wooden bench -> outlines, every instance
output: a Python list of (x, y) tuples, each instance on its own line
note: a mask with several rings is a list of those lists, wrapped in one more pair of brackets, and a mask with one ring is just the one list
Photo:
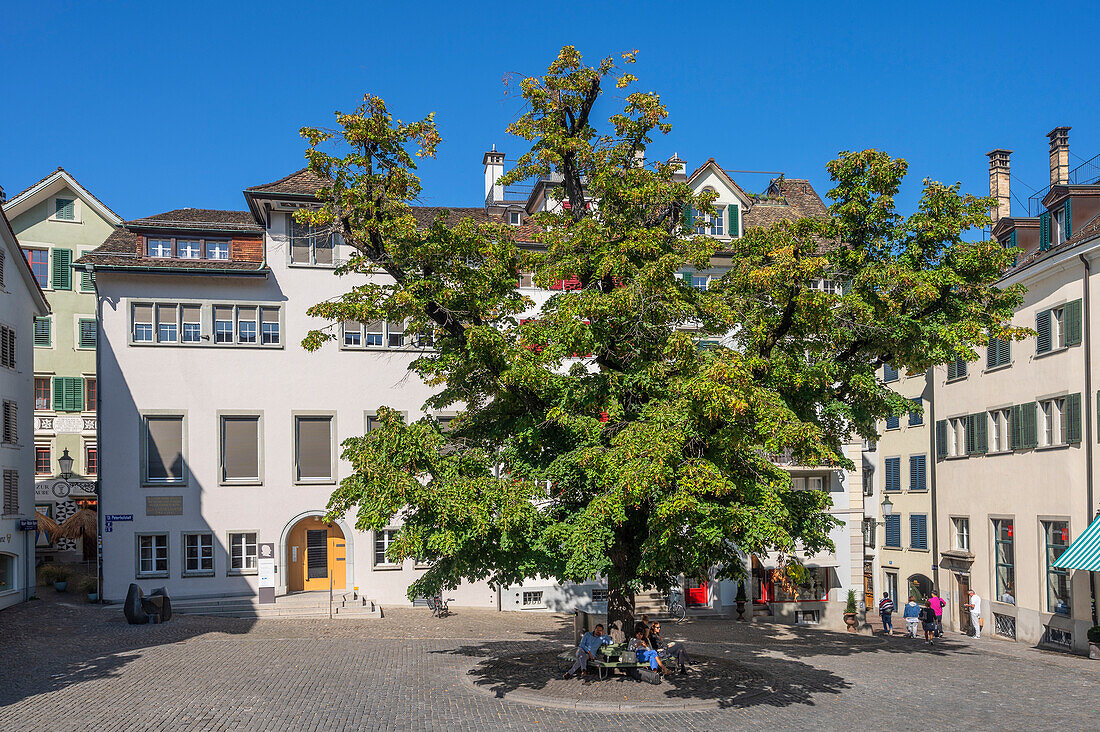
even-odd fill
[[(588, 665), (596, 667), (599, 680), (602, 681), (612, 675), (616, 669), (629, 670), (637, 669), (649, 671), (649, 664), (644, 662), (637, 662), (635, 653), (627, 650), (626, 644), (613, 644), (602, 646), (598, 649), (595, 659), (588, 660)], [(576, 655), (576, 648), (571, 651), (562, 653), (559, 657), (564, 660), (575, 661)], [(657, 679), (659, 684), (659, 675), (655, 675)], [(629, 660), (621, 660), (624, 656)]]

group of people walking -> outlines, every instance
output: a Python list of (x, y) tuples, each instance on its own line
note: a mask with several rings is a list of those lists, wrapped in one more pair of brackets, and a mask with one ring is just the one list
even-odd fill
[[(934, 589), (923, 605), (919, 604), (914, 596), (910, 595), (903, 611), (907, 635), (913, 638), (918, 638), (918, 628), (922, 629), (926, 644), (935, 645), (935, 639), (943, 635), (942, 619), (946, 601)], [(968, 601), (965, 606), (969, 611), (975, 638), (980, 638), (982, 625), (981, 614), (981, 599), (972, 589), (968, 594)], [(893, 634), (892, 616), (895, 611), (895, 606), (888, 592), (884, 592), (878, 608), (884, 631), (888, 636)]]
[[(652, 671), (664, 675), (674, 674), (671, 663), (675, 661), (681, 674), (686, 674), (690, 662), (684, 644), (679, 642), (667, 643), (661, 635), (661, 625), (659, 621), (650, 622), (647, 615), (643, 615), (641, 621), (635, 623), (633, 635), (627, 643), (626, 651), (633, 654), (639, 664), (647, 664)], [(606, 634), (603, 624), (598, 624), (590, 631), (585, 633), (577, 647), (575, 664), (563, 675), (566, 680), (587, 670), (588, 662), (596, 660), (597, 654), (602, 646), (613, 644), (613, 639)]]

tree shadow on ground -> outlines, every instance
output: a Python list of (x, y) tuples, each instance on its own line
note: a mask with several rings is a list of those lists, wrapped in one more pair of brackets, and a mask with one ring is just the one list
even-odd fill
[(0, 686), (0, 707), (11, 705), (23, 699), (64, 689), (87, 681), (116, 676), (145, 649), (160, 645), (184, 642), (192, 638), (214, 632), (236, 635), (247, 633), (254, 624), (254, 620), (220, 618), (175, 614), (170, 622), (154, 625), (128, 625), (120, 605), (106, 606), (85, 604), (65, 596), (52, 597), (45, 593), (45, 598), (22, 603), (0, 612), (0, 677), (5, 681)]

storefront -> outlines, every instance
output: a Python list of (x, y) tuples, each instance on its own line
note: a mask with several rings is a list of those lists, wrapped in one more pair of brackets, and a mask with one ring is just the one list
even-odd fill
[[(93, 480), (51, 478), (35, 482), (35, 510), (60, 525), (72, 518), (82, 509), (97, 510), (97, 482)], [(35, 546), (38, 557), (63, 562), (90, 561), (95, 560), (96, 550), (94, 538), (55, 538), (42, 531), (35, 532)]]

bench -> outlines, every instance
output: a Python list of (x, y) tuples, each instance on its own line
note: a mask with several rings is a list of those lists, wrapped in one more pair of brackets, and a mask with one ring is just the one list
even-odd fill
[[(649, 671), (649, 664), (644, 662), (637, 662), (635, 653), (626, 649), (626, 644), (613, 644), (599, 647), (595, 660), (590, 659), (587, 664), (596, 668), (600, 682), (610, 677), (617, 668), (625, 671), (638, 670)], [(562, 660), (574, 661), (576, 657), (576, 649), (560, 654)], [(652, 674), (658, 684), (660, 679), (659, 675)], [(624, 656), (629, 660), (621, 660)]]

